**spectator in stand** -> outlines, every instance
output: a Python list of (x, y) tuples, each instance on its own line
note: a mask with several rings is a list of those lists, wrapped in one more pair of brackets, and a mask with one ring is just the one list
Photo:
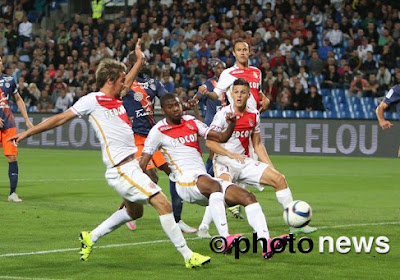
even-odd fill
[(37, 107), (38, 111), (41, 112), (52, 112), (54, 108), (54, 104), (49, 94), (47, 89), (43, 89), (41, 92), (41, 95), (38, 102)]
[(66, 111), (72, 104), (73, 103), (73, 99), (71, 94), (67, 92), (64, 88), (60, 90), (59, 95), (56, 101), (53, 112), (58, 113)]
[(337, 87), (340, 81), (340, 78), (337, 72), (336, 66), (331, 64), (331, 65), (328, 66), (328, 69), (324, 69), (323, 73), (324, 79), (321, 86), (323, 88), (333, 89)]
[(30, 41), (32, 40), (32, 23), (28, 21), (28, 17), (26, 16), (24, 16), (22, 21), (19, 25), (18, 29), (19, 37), (21, 41), (21, 42)]
[(384, 91), (388, 90), (391, 85), (391, 82), (392, 76), (390, 72), (387, 68), (384, 63), (380, 62), (379, 65), (379, 69), (377, 73), (377, 80), (379, 84), (381, 90)]
[(317, 51), (313, 51), (312, 54), (312, 56), (309, 62), (309, 69), (310, 73), (314, 76), (321, 75), (324, 65), (324, 63), (322, 59), (319, 56)]
[(294, 110), (305, 110), (306, 106), (306, 95), (303, 88), (302, 84), (299, 82), (295, 84), (295, 88), (291, 97), (289, 108), (289, 109)]
[(374, 73), (370, 73), (368, 76), (368, 86), (364, 87), (366, 91), (364, 96), (369, 97), (376, 97), (383, 96), (383, 92), (380, 91), (380, 87), (378, 82), (376, 78), (376, 74)]
[(358, 54), (361, 60), (365, 60), (367, 57), (367, 53), (369, 52), (373, 53), (373, 48), (371, 44), (369, 43), (368, 38), (364, 36), (363, 38), (362, 36), (361, 46), (360, 44), (357, 48)]
[(368, 81), (366, 80), (362, 77), (362, 73), (359, 71), (358, 72), (357, 70), (355, 79), (351, 82), (349, 92), (350, 96), (363, 97), (365, 96), (365, 92), (367, 86), (368, 88)]
[(286, 110), (290, 109), (291, 101), (291, 96), (292, 94), (289, 88), (287, 87), (285, 87), (278, 93), (276, 101), (276, 106), (278, 110)]
[(325, 109), (322, 101), (322, 97), (317, 91), (317, 90), (316, 86), (312, 85), (311, 87), (310, 85), (310, 91), (308, 95), (306, 97), (305, 106), (307, 111), (325, 111)]
[(377, 69), (377, 64), (375, 60), (374, 61), (372, 52), (368, 52), (366, 58), (362, 64), (361, 68), (362, 72), (366, 75), (368, 75), (371, 73), (375, 73), (376, 75)]
[(339, 28), (339, 23), (334, 23), (333, 25), (333, 29), (327, 32), (326, 37), (330, 42), (333, 47), (340, 47), (342, 46), (343, 34), (341, 30)]

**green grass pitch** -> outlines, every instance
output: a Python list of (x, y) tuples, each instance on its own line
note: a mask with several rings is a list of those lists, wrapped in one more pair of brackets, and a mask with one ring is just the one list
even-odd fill
[[(233, 255), (224, 256), (211, 252), (208, 240), (197, 239), (195, 235), (186, 234), (188, 245), (195, 251), (212, 256), (212, 262), (202, 269), (187, 270), (180, 255), (168, 241), (160, 226), (157, 214), (151, 207), (146, 206), (144, 217), (137, 222), (139, 228), (132, 233), (124, 226), (104, 237), (97, 243), (88, 262), (79, 262), (79, 249), (78, 235), (81, 230), (91, 230), (117, 209), (121, 199), (107, 184), (104, 178), (105, 169), (99, 151), (50, 150), (40, 149), (20, 149), (19, 160), (19, 180), (18, 193), (24, 201), (18, 204), (7, 202), (8, 188), (7, 164), (5, 158), (0, 164), (0, 279), (230, 279), (397, 279), (399, 275), (400, 252), (399, 159), (326, 157), (272, 156), (275, 167), (285, 174), (295, 199), (306, 200), (313, 207), (313, 219), (311, 225), (320, 227), (319, 231), (310, 235), (314, 243), (314, 250), (308, 254), (291, 254), (287, 252), (275, 255), (271, 261), (262, 260), (260, 254), (246, 253), (235, 259)], [(318, 236), (331, 236), (336, 239), (340, 236), (352, 237), (387, 236), (390, 240), (390, 251), (386, 254), (378, 254), (373, 248), (370, 254), (363, 253), (355, 254), (353, 247), (349, 254), (318, 252)], [(283, 234), (287, 229), (282, 218), (282, 210), (271, 189), (267, 188), (264, 192), (254, 191), (266, 215), (271, 235)], [(196, 205), (184, 204), (183, 219), (189, 224), (197, 227), (201, 220), (204, 208)], [(251, 239), (251, 229), (246, 220), (236, 220), (228, 213), (230, 232), (243, 233)], [(159, 172), (161, 186), (169, 197), (167, 177)], [(213, 225), (210, 234), (218, 234)]]

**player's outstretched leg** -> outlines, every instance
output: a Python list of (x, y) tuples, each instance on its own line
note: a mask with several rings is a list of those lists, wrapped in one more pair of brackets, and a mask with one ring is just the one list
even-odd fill
[(175, 182), (171, 181), (170, 182), (170, 191), (172, 207), (174, 218), (176, 222), (180, 228), (183, 233), (196, 233), (197, 229), (186, 224), (181, 218), (181, 216), (183, 208), (183, 201), (177, 193), (176, 190), (176, 186)]
[(157, 210), (160, 216), (160, 222), (165, 232), (175, 247), (181, 254), (183, 256), (186, 268), (194, 268), (203, 266), (205, 264), (210, 262), (211, 258), (207, 256), (203, 256), (197, 253), (194, 253), (187, 245), (182, 233), (173, 216), (171, 204), (170, 204), (165, 196), (162, 192), (160, 192), (150, 197), (149, 201), (152, 206)]
[[(293, 197), (290, 189), (288, 186), (285, 176), (272, 167), (267, 167), (264, 171), (259, 183), (274, 186), (275, 190), (276, 197), (279, 203), (282, 205), (283, 209), (286, 209), (291, 202), (293, 201)], [(318, 229), (307, 225), (301, 228), (290, 228), (290, 232), (295, 234), (304, 233), (310, 233), (314, 232)]]

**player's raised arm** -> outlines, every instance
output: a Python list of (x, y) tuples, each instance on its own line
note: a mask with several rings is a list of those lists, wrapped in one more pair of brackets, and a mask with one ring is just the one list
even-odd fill
[(392, 127), (393, 125), (390, 121), (386, 120), (385, 120), (384, 116), (384, 112), (389, 106), (383, 100), (379, 105), (376, 110), (376, 114), (380, 127), (384, 130)]
[(141, 50), (140, 39), (141, 38), (139, 38), (136, 44), (134, 53), (136, 60), (133, 66), (128, 73), (125, 78), (124, 84), (122, 89), (121, 92), (121, 97), (125, 96), (129, 90), (133, 82), (136, 78), (143, 63), (144, 59), (144, 55)]
[(35, 126), (8, 139), (7, 141), (15, 141), (15, 144), (18, 145), (18, 143), (24, 139), (36, 134), (52, 129), (59, 126), (76, 117), (76, 114), (70, 109), (64, 112), (53, 116), (45, 120), (39, 124)]
[(212, 140), (220, 143), (224, 143), (228, 141), (232, 134), (234, 130), (236, 123), (237, 118), (235, 114), (233, 113), (227, 113), (226, 116), (226, 121), (228, 124), (228, 126), (226, 130), (222, 132), (218, 132), (214, 130), (210, 130), (207, 136), (207, 140)]
[[(218, 95), (213, 90), (212, 92), (208, 91), (206, 86), (202, 85), (198, 87), (198, 93), (204, 95), (214, 101), (218, 100)], [(197, 101), (201, 99), (202, 96), (197, 94), (192, 98), (196, 100), (198, 100)]]
[(206, 140), (206, 147), (210, 150), (217, 154), (224, 156), (228, 156), (228, 157), (236, 160), (240, 162), (240, 163), (244, 163), (245, 161), (246, 156), (242, 155), (243, 154), (235, 153), (231, 152), (223, 147), (218, 142), (210, 140)]

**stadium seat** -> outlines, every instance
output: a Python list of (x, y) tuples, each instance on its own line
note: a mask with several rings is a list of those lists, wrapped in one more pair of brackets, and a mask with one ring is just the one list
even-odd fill
[(283, 118), (295, 118), (296, 114), (295, 111), (291, 110), (284, 110), (282, 113)]
[(392, 115), (392, 119), (395, 120), (399, 120), (399, 114), (397, 112), (393, 112)]
[(364, 112), (362, 111), (355, 111), (351, 114), (351, 118), (356, 119), (364, 119), (366, 118)]
[(263, 117), (268, 118), (269, 116), (269, 112), (271, 112), (267, 110), (265, 111), (261, 114), (260, 113), (260, 117)]
[(366, 119), (377, 119), (376, 114), (374, 112), (370, 111), (371, 112), (365, 112), (365, 115)]
[(274, 118), (282, 118), (282, 111), (280, 110), (272, 110), (270, 111), (269, 112), (269, 117)]
[(299, 118), (309, 118), (310, 116), (309, 112), (305, 110), (298, 110), (300, 111), (296, 111), (296, 117)]
[(336, 112), (330, 111), (327, 111), (323, 112), (323, 118), (328, 119), (337, 119), (338, 117)]
[(326, 88), (322, 88), (321, 90), (321, 94), (324, 98), (326, 96), (330, 96), (332, 95), (331, 90)]
[(321, 111), (311, 111), (309, 112), (310, 118), (323, 118), (323, 112)]
[(337, 115), (338, 118), (343, 119), (350, 119), (351, 117), (351, 115), (349, 111), (339, 111)]
[(393, 114), (390, 112), (384, 112), (384, 118), (387, 120), (392, 120)]

